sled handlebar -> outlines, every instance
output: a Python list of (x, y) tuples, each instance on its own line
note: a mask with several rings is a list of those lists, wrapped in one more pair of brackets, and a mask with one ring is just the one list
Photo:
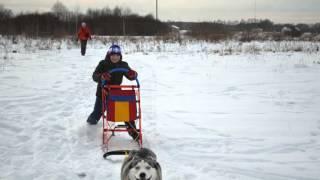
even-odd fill
[(106, 152), (103, 156), (104, 159), (108, 159), (106, 158), (112, 155), (127, 155), (132, 151), (130, 150), (115, 150), (117, 151), (112, 151)]
[[(122, 72), (126, 73), (130, 70), (129, 69), (123, 68), (116, 68), (114, 69), (113, 69), (109, 71), (107, 71), (111, 74), (115, 72)], [(140, 87), (140, 84), (137, 77), (135, 78), (137, 85), (137, 87)], [(107, 81), (106, 80), (102, 80), (102, 86), (107, 85)]]
[(129, 70), (125, 68), (116, 68), (111, 70), (107, 72), (111, 73), (110, 74), (114, 72), (123, 72), (127, 73)]

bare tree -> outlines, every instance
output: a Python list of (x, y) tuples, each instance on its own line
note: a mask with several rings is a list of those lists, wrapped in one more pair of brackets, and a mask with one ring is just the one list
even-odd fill
[(113, 9), (113, 15), (116, 16), (120, 17), (122, 15), (123, 11), (123, 9), (121, 7), (117, 6)]
[(53, 5), (52, 10), (52, 11), (60, 20), (67, 21), (69, 16), (69, 11), (67, 7), (62, 3), (59, 1), (58, 1)]
[(133, 14), (132, 10), (129, 8), (127, 7), (122, 10), (122, 14), (123, 16), (127, 16)]
[(102, 15), (107, 15), (105, 16), (112, 15), (112, 10), (107, 6), (103, 8), (102, 11)]
[(6, 19), (12, 17), (13, 15), (12, 11), (10, 9), (6, 9), (1, 3), (0, 6), (0, 20)]
[(8, 34), (10, 32), (12, 33), (14, 31), (9, 25), (10, 23), (8, 22), (12, 19), (13, 15), (12, 11), (10, 9), (6, 9), (3, 5), (0, 4), (0, 25), (1, 23), (0, 28), (0, 34)]

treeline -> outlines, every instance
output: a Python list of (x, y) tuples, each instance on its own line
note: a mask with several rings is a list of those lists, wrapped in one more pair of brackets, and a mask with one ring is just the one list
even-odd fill
[(41, 13), (36, 12), (32, 13), (22, 13), (14, 15), (10, 9), (7, 9), (0, 5), (0, 34), (5, 35), (18, 35), (22, 34), (28, 36), (48, 36), (61, 37), (69, 35), (75, 35), (81, 23), (82, 22), (86, 22), (90, 28), (94, 35), (159, 35), (168, 33), (169, 29), (168, 25), (157, 20), (151, 15), (142, 16), (132, 13), (130, 9), (126, 9), (121, 7), (116, 7), (113, 9), (107, 7), (100, 9), (88, 9), (86, 13), (72, 12), (67, 9), (59, 0), (58, 2), (53, 5), (51, 12)]
[[(292, 37), (298, 37), (305, 33), (320, 34), (320, 23), (310, 24), (288, 24), (290, 23), (282, 24), (276, 24), (271, 21), (267, 19), (258, 20), (250, 19), (248, 20), (241, 20), (240, 22), (236, 21), (230, 22), (221, 21), (205, 22), (169, 22), (170, 25), (174, 25), (180, 27), (180, 29), (188, 30), (188, 34), (192, 36), (197, 38), (204, 39), (216, 40), (225, 39), (232, 36), (237, 33), (241, 32), (245, 33), (252, 34), (259, 32), (282, 33), (285, 35), (288, 35)], [(289, 30), (291, 32), (282, 32), (285, 30)]]
[(232, 37), (237, 34), (241, 33), (241, 39), (247, 40), (258, 39), (255, 37), (260, 36), (260, 39), (276, 39), (280, 40), (284, 37), (299, 37), (304, 33), (310, 33), (314, 36), (320, 33), (320, 23), (312, 24), (276, 24), (267, 19), (258, 20), (254, 19), (245, 20), (230, 22), (223, 21), (201, 22), (162, 22), (156, 19), (151, 15), (141, 16), (134, 13), (128, 8), (116, 7), (112, 9), (108, 7), (100, 9), (88, 9), (86, 13), (79, 13), (78, 10), (70, 11), (59, 1), (52, 6), (51, 12), (43, 13), (22, 13), (14, 15), (11, 10), (0, 5), (0, 34), (7, 35), (18, 35), (22, 34), (28, 36), (32, 36), (63, 37), (69, 35), (75, 35), (81, 22), (86, 22), (94, 35), (120, 35), (139, 36), (158, 35), (177, 34), (178, 30), (187, 30), (187, 34), (198, 39), (213, 40), (220, 40)]

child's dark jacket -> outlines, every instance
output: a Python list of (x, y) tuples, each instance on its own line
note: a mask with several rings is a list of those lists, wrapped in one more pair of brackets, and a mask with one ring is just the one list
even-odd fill
[[(121, 60), (117, 63), (113, 63), (108, 59), (104, 60), (101, 60), (93, 73), (92, 77), (94, 81), (98, 83), (97, 85), (96, 96), (100, 97), (102, 96), (101, 85), (101, 75), (104, 73), (116, 68), (124, 68), (130, 70), (132, 70), (131, 69), (128, 64), (128, 63)], [(130, 79), (125, 72), (113, 72), (111, 75), (111, 79), (109, 83), (108, 81), (108, 84), (115, 85), (121, 85), (123, 79), (123, 75), (124, 76), (130, 80), (134, 80), (132, 79)]]

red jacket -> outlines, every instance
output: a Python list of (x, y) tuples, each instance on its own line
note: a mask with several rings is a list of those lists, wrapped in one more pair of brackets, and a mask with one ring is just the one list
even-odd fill
[(81, 27), (78, 33), (78, 38), (81, 40), (86, 40), (91, 39), (91, 35), (90, 31), (88, 27), (82, 28), (84, 27)]

